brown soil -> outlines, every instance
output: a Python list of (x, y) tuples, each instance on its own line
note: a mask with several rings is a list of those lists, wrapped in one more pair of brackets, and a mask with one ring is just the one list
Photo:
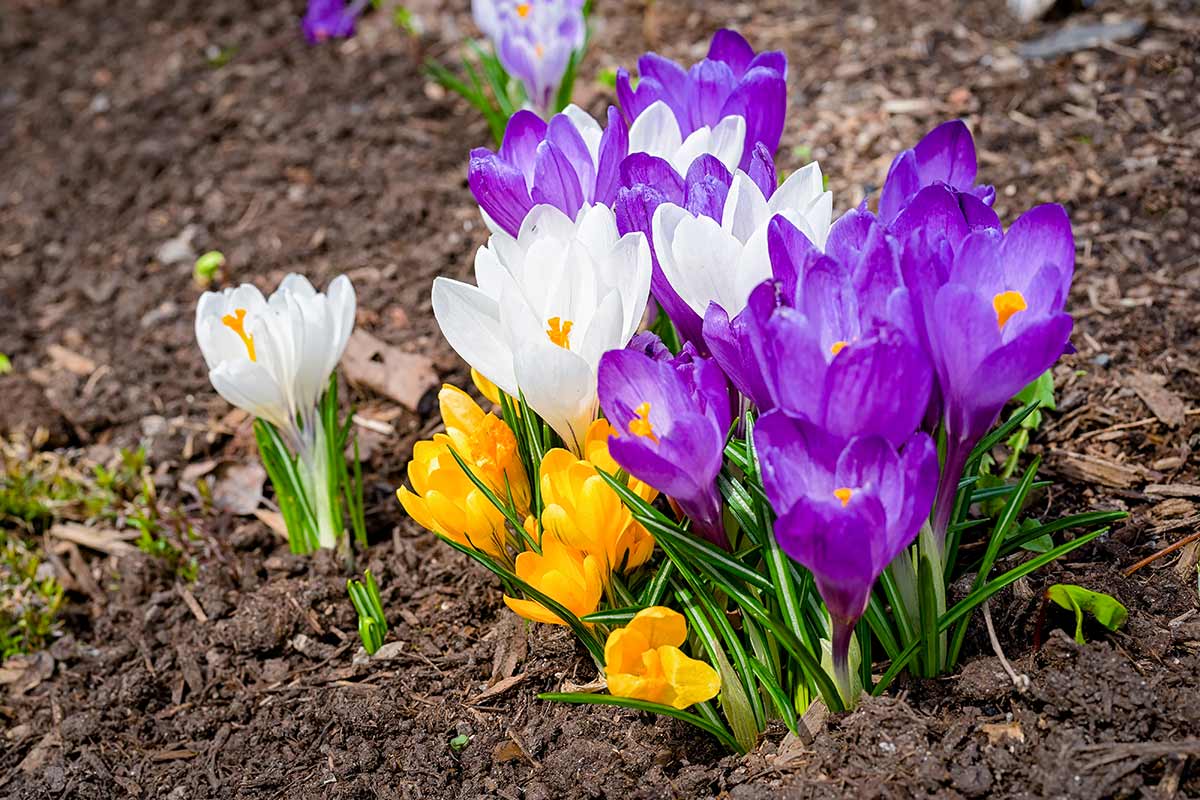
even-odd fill
[[(962, 672), (939, 681), (910, 682), (825, 726), (807, 747), (774, 732), (746, 759), (734, 758), (682, 725), (630, 712), (545, 705), (534, 694), (596, 677), (565, 631), (521, 624), (503, 608), (495, 582), (404, 520), (392, 496), (414, 440), (434, 423), (428, 395), (414, 413), (362, 390), (352, 395), (397, 431), (374, 444), (367, 474), (371, 549), (362, 559), (380, 577), (394, 657), (361, 664), (344, 574), (331, 558), (297, 559), (256, 519), (206, 513), (180, 479), (189, 461), (250, 458), (249, 429), (209, 388), (193, 339), (191, 262), (163, 264), (158, 248), (192, 225), (195, 251), (217, 246), (229, 255), (231, 278), (270, 287), (288, 270), (322, 281), (348, 270), (358, 287), (361, 326), (395, 347), (429, 357), (444, 379), (463, 384), (463, 369), (437, 334), (427, 300), (434, 274), (466, 275), (484, 232), (465, 184), (466, 150), (488, 142), (484, 123), (425, 80), (418, 65), (470, 27), (465, 0), (446, 12), (436, 0), (411, 4), (428, 33), (411, 41), (375, 13), (352, 42), (309, 49), (297, 32), (303, 2), (6, 2), (0, 12), (0, 351), (11, 355), (16, 374), (0, 379), (0, 433), (45, 428), (50, 446), (101, 462), (117, 447), (146, 443), (163, 505), (181, 509), (197, 532), (198, 581), (182, 587), (145, 556), (89, 561), (98, 592), (73, 591), (62, 637), (29, 675), (0, 695), (0, 794), (17, 798), (439, 797), (584, 798), (885, 796), (1200, 797), (1200, 626), (1193, 547), (1124, 577), (1122, 570), (1195, 530), (1200, 372), (1200, 116), (1196, 109), (1200, 19), (1188, 0), (1107, 1), (1066, 23), (1099, 22), (1104, 12), (1147, 22), (1139, 37), (1045, 61), (1021, 61), (1016, 46), (1065, 24), (1016, 25), (993, 0), (718, 3), (597, 3), (595, 43), (579, 85), (583, 103), (596, 112), (610, 99), (593, 76), (650, 48), (690, 60), (719, 25), (739, 26), (759, 47), (784, 47), (791, 58), (791, 115), (780, 164), (799, 167), (798, 145), (811, 146), (844, 210), (880, 184), (891, 155), (944, 117), (967, 117), (980, 144), (982, 177), (997, 185), (1002, 219), (1045, 200), (1065, 203), (1075, 223), (1080, 258), (1073, 298), (1079, 352), (1058, 369), (1060, 404), (1034, 445), (1057, 483), (1037, 513), (1123, 507), (1133, 515), (1109, 537), (1000, 597), (992, 606), (1004, 647), (1031, 687), (1014, 691), (974, 622)], [(1067, 581), (1114, 593), (1131, 610), (1127, 628), (1081, 647), (1053, 629), (1073, 622), (1053, 611), (1040, 620), (1042, 588)], [(208, 62), (221, 49), (232, 55), (223, 67)]]

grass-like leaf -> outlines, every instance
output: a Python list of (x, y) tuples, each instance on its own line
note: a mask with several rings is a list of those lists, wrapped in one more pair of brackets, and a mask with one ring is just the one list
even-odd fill
[(646, 701), (601, 694), (573, 693), (542, 693), (537, 696), (542, 700), (584, 705), (606, 705), (659, 714), (686, 722), (712, 735), (732, 750), (740, 754), (747, 752), (738, 743), (728, 729), (717, 726), (711, 721), (696, 714), (669, 706)]

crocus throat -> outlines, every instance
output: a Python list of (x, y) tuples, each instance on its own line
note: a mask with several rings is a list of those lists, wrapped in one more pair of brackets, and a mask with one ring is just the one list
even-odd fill
[(853, 489), (844, 487), (836, 489), (833, 493), (838, 500), (840, 500), (843, 507), (847, 506), (851, 499), (853, 494)]
[(570, 333), (573, 326), (573, 322), (569, 320), (562, 320), (558, 316), (547, 319), (548, 328), (546, 332), (548, 337), (552, 343), (565, 349), (570, 349), (569, 340)]
[(848, 341), (840, 340), (833, 343), (830, 348), (831, 352), (834, 356), (838, 355), (844, 348), (848, 346)]
[(659, 441), (649, 421), (648, 417), (650, 410), (650, 404), (648, 401), (640, 404), (635, 410), (636, 417), (629, 424), (629, 430), (632, 434), (650, 439), (656, 443)]
[(253, 336), (247, 333), (245, 329), (245, 320), (247, 313), (246, 309), (242, 308), (237, 308), (234, 313), (223, 316), (221, 320), (224, 325), (229, 328), (241, 338), (247, 350), (249, 358), (252, 362), (256, 361), (256, 354)]
[(1027, 309), (1027, 303), (1022, 294), (1018, 291), (1009, 290), (996, 294), (993, 299), (993, 304), (997, 317), (998, 327), (1002, 329), (1013, 315)]
[(468, 444), (476, 466), (487, 469), (492, 468), (502, 470), (510, 463), (517, 448), (515, 436), (507, 426), (494, 415), (489, 414), (469, 433)]

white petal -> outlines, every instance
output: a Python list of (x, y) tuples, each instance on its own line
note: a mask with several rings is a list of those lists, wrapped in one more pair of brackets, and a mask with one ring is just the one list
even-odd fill
[(664, 101), (656, 101), (633, 121), (629, 131), (629, 153), (644, 152), (671, 160), (682, 145), (682, 135), (677, 121), (669, 106)]
[(812, 202), (824, 192), (823, 180), (819, 165), (815, 160), (793, 173), (776, 190), (769, 203), (770, 211), (772, 215), (788, 210), (804, 210), (811, 206)]
[(672, 246), (676, 272), (673, 283), (682, 298), (698, 314), (703, 317), (711, 301), (723, 305), (736, 302), (736, 268), (743, 246), (711, 218), (702, 217), (684, 219), (678, 227)]
[(603, 130), (599, 122), (589, 114), (578, 106), (572, 103), (565, 108), (562, 113), (566, 115), (582, 137), (589, 150), (594, 165), (598, 167), (600, 142), (603, 134)]
[(248, 361), (238, 363), (227, 363), (210, 372), (210, 379), (217, 392), (228, 402), (254, 416), (263, 419), (284, 430), (290, 430), (294, 427), (289, 418), (290, 412), (285, 393), (262, 366)]
[(627, 342), (624, 332), (625, 325), (624, 314), (620, 292), (614, 288), (602, 298), (590, 320), (587, 328), (581, 332), (580, 340), (572, 350), (580, 355), (594, 372), (598, 367), (600, 358), (606, 351), (622, 348)]
[(735, 174), (726, 199), (721, 223), (722, 229), (729, 233), (745, 244), (757, 229), (768, 223), (770, 216), (767, 202), (759, 188), (747, 174), (739, 170)]
[(708, 151), (714, 155), (732, 172), (740, 162), (742, 157), (746, 133), (746, 124), (743, 116), (730, 115), (721, 120), (712, 130)]
[(578, 355), (547, 342), (528, 342), (515, 352), (514, 362), (518, 383), (529, 404), (562, 438), (568, 447), (576, 453), (580, 453), (587, 428), (595, 417), (597, 402), (596, 377), (588, 363)]
[(765, 280), (771, 277), (772, 271), (769, 255), (768, 236), (769, 223), (760, 227), (750, 238), (746, 244), (735, 268), (734, 293), (730, 303), (723, 307), (731, 318), (744, 309), (753, 290)]
[(433, 283), (432, 302), (435, 317), (443, 334), (453, 349), (471, 366), (509, 394), (516, 394), (516, 381), (513, 371), (512, 352), (502, 335), (497, 302), (483, 293), (476, 287), (439, 276)]

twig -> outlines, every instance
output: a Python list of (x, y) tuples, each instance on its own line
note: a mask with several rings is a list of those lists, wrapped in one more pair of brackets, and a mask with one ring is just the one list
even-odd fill
[(1126, 577), (1130, 576), (1139, 570), (1158, 559), (1186, 546), (1191, 543), (1196, 541), (1200, 541), (1200, 531), (1182, 539), (1151, 555), (1143, 559), (1127, 569), (1124, 573)]
[(1018, 674), (1013, 668), (1005, 656), (995, 631), (990, 611), (989, 601), (985, 600), (982, 605), (984, 618), (991, 644), (1003, 668), (1019, 692), (1023, 693), (1029, 690), (1031, 682), (1028, 676), (1024, 674)]

